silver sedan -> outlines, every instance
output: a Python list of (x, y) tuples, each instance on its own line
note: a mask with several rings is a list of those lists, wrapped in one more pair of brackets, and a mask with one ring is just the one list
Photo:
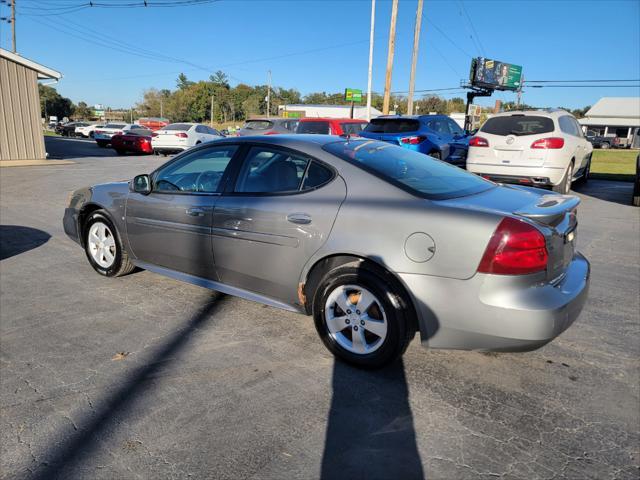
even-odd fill
[(590, 269), (588, 261), (575, 249), (578, 198), (535, 189), (499, 185), (414, 151), (380, 141), (344, 139), (328, 136), (284, 135), (225, 139), (202, 145), (177, 156), (150, 174), (139, 175), (130, 181), (97, 185), (73, 192), (64, 217), (65, 232), (85, 249), (88, 261), (99, 274), (114, 278), (131, 272), (137, 267), (228, 294), (312, 316), (321, 340), (337, 357), (362, 367), (379, 367), (401, 356), (418, 330), (424, 347), (511, 351), (536, 349), (555, 338), (575, 321), (587, 297)]

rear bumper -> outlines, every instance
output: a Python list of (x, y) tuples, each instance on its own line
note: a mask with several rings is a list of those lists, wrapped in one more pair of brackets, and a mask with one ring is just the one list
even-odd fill
[(562, 278), (554, 283), (535, 283), (530, 278), (477, 274), (469, 280), (460, 280), (412, 274), (400, 274), (401, 278), (408, 288), (418, 311), (423, 346), (435, 348), (494, 351), (524, 351), (539, 348), (557, 337), (577, 319), (585, 303), (588, 293), (590, 278), (590, 265), (585, 257), (577, 252)]
[(481, 164), (470, 163), (467, 161), (466, 167), (468, 171), (485, 177), (500, 183), (511, 183), (540, 186), (546, 186), (559, 185), (563, 178), (566, 168), (540, 167), (505, 166), (501, 165)]
[(157, 146), (152, 144), (152, 149), (158, 152), (163, 153), (175, 153), (184, 151), (191, 147), (185, 146), (169, 146), (163, 145)]

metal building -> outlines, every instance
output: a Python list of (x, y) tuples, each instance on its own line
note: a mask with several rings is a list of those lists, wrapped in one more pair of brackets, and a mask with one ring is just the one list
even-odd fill
[(38, 80), (48, 79), (59, 80), (62, 74), (19, 55), (0, 48), (0, 160), (15, 160), (44, 159), (46, 155), (44, 143), (40, 103), (38, 88)]

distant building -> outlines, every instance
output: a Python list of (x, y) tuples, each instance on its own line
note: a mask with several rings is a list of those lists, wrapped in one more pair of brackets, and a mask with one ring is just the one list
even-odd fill
[[(350, 105), (323, 105), (301, 104), (292, 104), (290, 105), (279, 105), (278, 110), (279, 116), (290, 118), (302, 118), (306, 117), (325, 118), (349, 118), (350, 114)], [(367, 119), (367, 110), (366, 106), (354, 106), (354, 118), (359, 119)], [(373, 118), (383, 115), (378, 109), (371, 107), (371, 117)]]
[(640, 148), (640, 97), (604, 97), (588, 110), (584, 118), (578, 120), (583, 127), (583, 131), (593, 131), (596, 135), (617, 138), (619, 146), (631, 146), (634, 148)]
[(0, 48), (0, 160), (45, 159), (46, 155), (44, 143), (40, 101), (38, 87), (38, 80), (48, 79), (58, 80), (63, 76), (58, 72), (19, 55)]

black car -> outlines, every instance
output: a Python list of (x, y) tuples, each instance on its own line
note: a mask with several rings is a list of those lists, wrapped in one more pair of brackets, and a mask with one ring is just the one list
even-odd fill
[(69, 123), (58, 125), (55, 130), (59, 135), (71, 137), (75, 136), (75, 127), (81, 127), (88, 126), (90, 123), (82, 122), (69, 122)]
[(586, 140), (590, 142), (593, 146), (595, 148), (609, 149), (615, 146), (615, 137), (604, 136), (596, 134), (596, 132), (589, 130), (585, 136)]

